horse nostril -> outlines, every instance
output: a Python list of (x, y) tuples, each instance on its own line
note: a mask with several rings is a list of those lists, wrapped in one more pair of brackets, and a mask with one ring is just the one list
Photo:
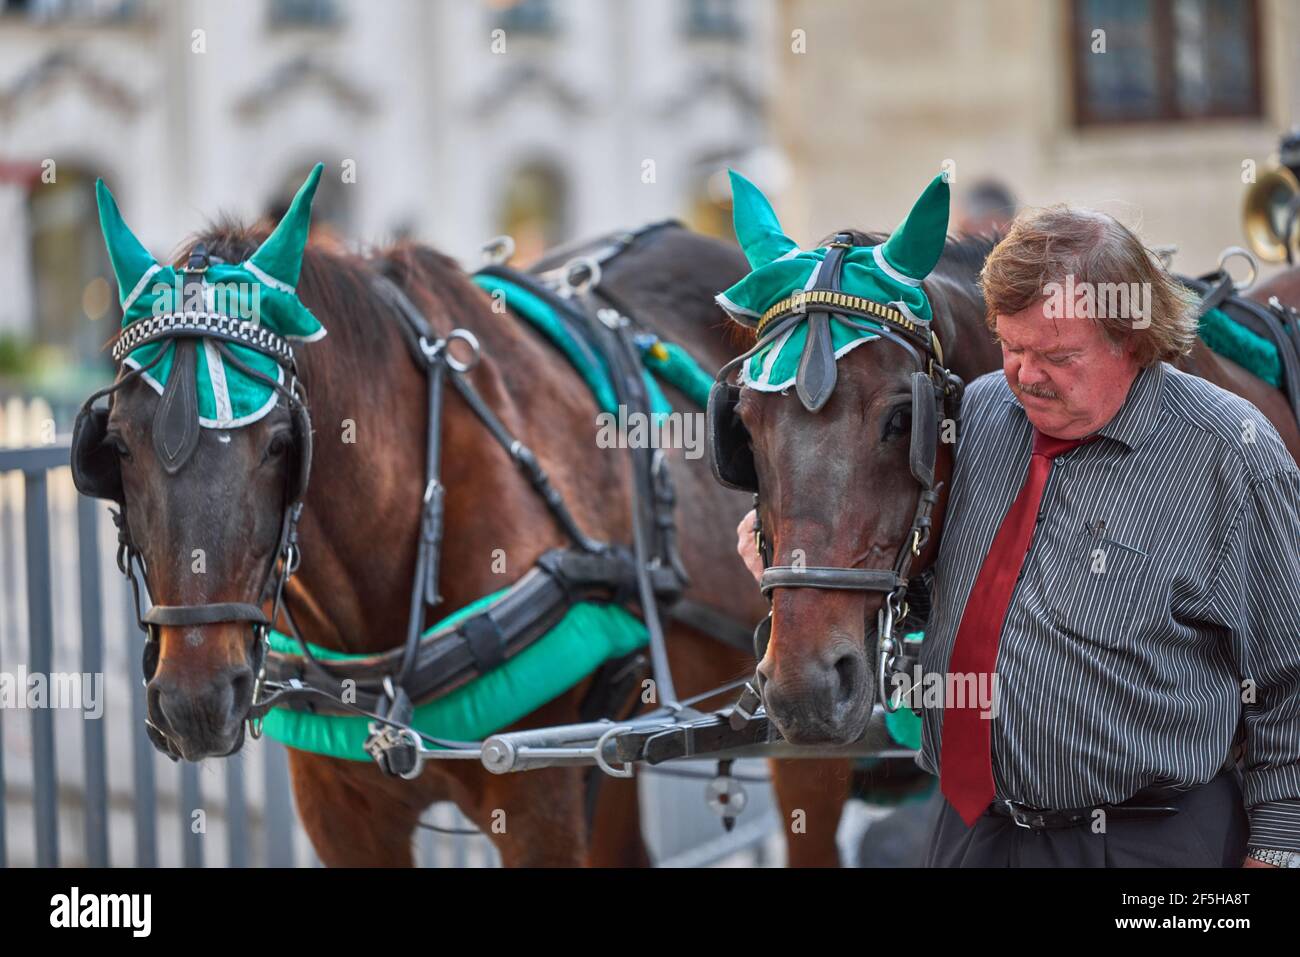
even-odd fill
[(253, 674), (249, 669), (243, 668), (231, 678), (230, 682), (233, 708), (236, 713), (241, 713), (252, 703)]
[(149, 681), (146, 690), (146, 714), (149, 720), (161, 731), (170, 730), (166, 714), (163, 708), (163, 691), (157, 681)]
[(836, 686), (834, 694), (834, 699), (837, 704), (852, 700), (856, 696), (860, 673), (858, 654), (852, 652), (847, 652), (836, 660), (833, 666), (836, 678)]

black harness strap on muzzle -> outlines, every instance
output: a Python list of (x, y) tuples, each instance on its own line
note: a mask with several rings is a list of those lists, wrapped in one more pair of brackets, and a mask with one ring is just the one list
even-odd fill
[(765, 595), (779, 587), (804, 587), (833, 590), (851, 590), (893, 592), (905, 584), (893, 570), (806, 566), (766, 566), (759, 586)]
[(175, 627), (245, 621), (268, 627), (272, 624), (260, 607), (246, 603), (214, 603), (210, 604), (173, 606), (153, 605), (142, 618), (144, 624), (167, 627)]

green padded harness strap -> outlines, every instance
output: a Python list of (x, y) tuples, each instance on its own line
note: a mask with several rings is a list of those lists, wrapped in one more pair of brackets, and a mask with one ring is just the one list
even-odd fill
[[(644, 646), (648, 638), (643, 623), (620, 606), (590, 602), (575, 604), (557, 626), (525, 650), (488, 673), (438, 699), (416, 707), (411, 725), (421, 732), (444, 739), (479, 740), (515, 722), (578, 684), (606, 661), (623, 656)], [(264, 717), (264, 734), (292, 748), (349, 760), (371, 761), (363, 746), (368, 734), (369, 719), (362, 716), (319, 715), (277, 707)], [(434, 630), (451, 625), (493, 603), (503, 592), (497, 592), (466, 606), (434, 626)], [(270, 637), (272, 649), (293, 656), (298, 647), (296, 641), (275, 631)], [(365, 656), (353, 656), (309, 645), (311, 652), (322, 660), (338, 660)]]
[(1282, 384), (1281, 360), (1276, 345), (1235, 321), (1219, 308), (1209, 310), (1199, 321), (1198, 335), (1212, 351), (1231, 360), (1275, 388), (1280, 388)]

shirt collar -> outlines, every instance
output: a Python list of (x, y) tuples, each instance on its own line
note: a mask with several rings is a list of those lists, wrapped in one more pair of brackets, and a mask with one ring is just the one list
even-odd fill
[[(1165, 375), (1163, 362), (1159, 362), (1138, 371), (1122, 406), (1108, 423), (1097, 433), (1101, 436), (1117, 441), (1130, 450), (1136, 449), (1155, 427), (1157, 411), (1160, 405)], [(1024, 409), (1006, 381), (1005, 377), (1001, 377), (1001, 387), (1004, 393), (1003, 401), (1013, 404), (1024, 417)]]

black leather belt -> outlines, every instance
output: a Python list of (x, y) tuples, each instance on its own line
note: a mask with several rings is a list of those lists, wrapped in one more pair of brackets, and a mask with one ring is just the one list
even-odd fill
[(996, 801), (985, 811), (986, 815), (1009, 817), (1019, 826), (1033, 830), (1071, 827), (1093, 822), (1095, 811), (1101, 810), (1108, 819), (1151, 819), (1171, 816), (1179, 812), (1179, 808), (1172, 804), (1196, 788), (1150, 787), (1141, 790), (1125, 801), (1114, 804), (1104, 803), (1078, 808), (1056, 810), (1038, 809), (1007, 799)]

